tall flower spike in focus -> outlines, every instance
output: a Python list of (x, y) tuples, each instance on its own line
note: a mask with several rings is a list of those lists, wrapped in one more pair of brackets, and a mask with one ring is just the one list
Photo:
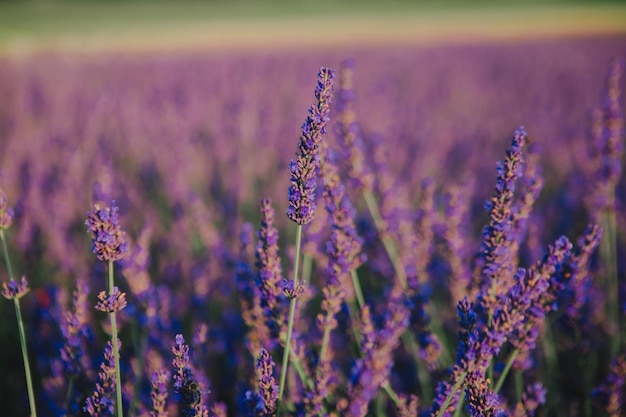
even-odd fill
[(109, 313), (111, 328), (112, 347), (114, 358), (114, 365), (117, 417), (123, 417), (122, 387), (120, 371), (118, 336), (116, 313), (126, 306), (125, 294), (114, 286), (114, 268), (113, 263), (123, 258), (129, 250), (126, 239), (126, 234), (119, 225), (118, 208), (113, 200), (111, 206), (102, 208), (99, 203), (94, 204), (94, 211), (87, 213), (87, 218), (85, 222), (92, 237), (92, 250), (99, 260), (108, 263), (108, 294), (103, 291), (98, 295), (99, 301), (96, 306), (97, 310)]
[(290, 161), (291, 180), (289, 191), (289, 207), (286, 213), (289, 219), (301, 225), (308, 224), (313, 218), (316, 210), (315, 193), (317, 182), (317, 171), (319, 164), (320, 143), (322, 134), (326, 133), (326, 126), (329, 119), (330, 105), (334, 89), (334, 70), (322, 67), (318, 76), (318, 83), (315, 92), (317, 103), (311, 107), (305, 122), (302, 126), (302, 133), (300, 137), (299, 150), (300, 152), (296, 161)]
[(92, 236), (92, 250), (99, 260), (104, 262), (113, 261), (117, 261), (123, 258), (128, 251), (128, 247), (126, 239), (126, 234), (121, 228), (119, 224), (119, 208), (115, 205), (115, 201), (112, 201), (111, 206), (102, 208), (99, 204), (95, 204), (93, 212), (88, 212), (85, 223)]

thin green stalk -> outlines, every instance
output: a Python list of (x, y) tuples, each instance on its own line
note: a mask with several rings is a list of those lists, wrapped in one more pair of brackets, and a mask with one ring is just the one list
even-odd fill
[(26, 343), (25, 332), (23, 323), (21, 315), (21, 311), (18, 298), (16, 297), (14, 301), (17, 319), (20, 338), (20, 342), (24, 364), (27, 387), (29, 399), (29, 403), (32, 417), (36, 417), (37, 416), (35, 404), (34, 393), (29, 362)]
[[(31, 413), (31, 417), (35, 417), (37, 416), (33, 386), (27, 348), (25, 332), (18, 297), (14, 298), (14, 302), (19, 333), (23, 359), (29, 399), (29, 404)], [(0, 239), (2, 242), (4, 256), (10, 280), (14, 280), (14, 277), (8, 252), (4, 230), (0, 229)]]
[(304, 254), (303, 256), (302, 267), (302, 282), (310, 282), (311, 280), (311, 275), (313, 263), (313, 258), (312, 256), (308, 254)]
[(135, 380), (133, 388), (133, 397), (130, 403), (129, 415), (135, 415), (137, 407), (139, 403), (138, 399), (140, 394), (142, 379), (143, 381), (144, 357), (144, 352), (147, 336), (146, 334), (140, 335), (138, 333), (138, 326), (136, 321), (133, 321), (131, 334), (133, 341), (134, 348), (140, 353), (137, 356), (137, 360), (135, 376)]
[[(352, 281), (353, 287), (355, 292), (358, 305), (358, 308), (361, 309), (365, 304), (364, 298), (363, 296), (359, 278), (356, 269), (350, 270)], [(399, 406), (400, 402), (399, 398), (387, 380), (382, 385), (383, 390), (387, 393), (388, 397), (393, 401), (396, 406)], [(358, 326), (355, 326), (355, 335), (358, 347), (359, 352), (362, 357), (361, 344), (361, 335)], [(349, 309), (349, 314), (353, 316), (353, 313), (352, 309)], [(354, 317), (351, 318), (354, 323)]]
[[(280, 412), (282, 404), (282, 399), (284, 391), (289, 359), (289, 353), (291, 349), (291, 336), (293, 331), (293, 327), (296, 305), (296, 298), (292, 298), (290, 302), (288, 325), (283, 356), (281, 371), (279, 391), (277, 410), (277, 416), (280, 416)], [(298, 273), (299, 263), (302, 232), (302, 225), (298, 224), (296, 230), (296, 250), (294, 262), (293, 277), (293, 284), (295, 290), (298, 286)]]
[(547, 391), (548, 392), (546, 406), (549, 414), (553, 414), (560, 410), (559, 405), (560, 401), (558, 377), (559, 378), (558, 372), (559, 368), (558, 363), (558, 359), (555, 341), (551, 326), (546, 325), (544, 336), (542, 339), (542, 346), (547, 367), (547, 378), (545, 382)]
[(515, 349), (511, 354), (493, 390), (496, 394), (499, 393), (500, 390), (513, 364), (515, 360), (519, 353), (519, 349)]
[(13, 274), (10, 260), (7, 247), (5, 233), (4, 235), (4, 230), (0, 229), (0, 237), (2, 241), (3, 251), (9, 277), (10, 280), (13, 280), (15, 278)]
[[(116, 389), (116, 405), (118, 417), (123, 417), (123, 408), (121, 386), (120, 365), (119, 354), (118, 335), (116, 319), (116, 313), (114, 312), (109, 313), (111, 325), (112, 339), (115, 367)], [(114, 271), (113, 260), (108, 260), (108, 275), (109, 293), (112, 294), (114, 286)]]
[(514, 379), (515, 381), (515, 395), (516, 393), (515, 402), (517, 403), (521, 401), (523, 390), (523, 376), (521, 371), (517, 370), (516, 370)]
[[(607, 311), (609, 319), (613, 322), (613, 331), (611, 335), (610, 350), (610, 357), (612, 358), (616, 356), (620, 350), (621, 338), (620, 334), (621, 330), (620, 321), (619, 296), (619, 286), (617, 270), (617, 256), (616, 215), (614, 209), (607, 209), (603, 214), (604, 236), (601, 245), (601, 253), (602, 259), (605, 265), (607, 278), (607, 292), (609, 296), (607, 304)], [(611, 190), (610, 201), (614, 201), (614, 190)]]
[(70, 403), (72, 398), (72, 394), (74, 385), (75, 378), (76, 377), (72, 376), (69, 379), (68, 384), (65, 401), (64, 406), (64, 410), (69, 410)]
[(378, 205), (374, 196), (369, 190), (363, 190), (363, 196), (369, 211), (373, 219), (378, 232), (381, 236), (381, 240), (385, 248), (392, 263), (395, 272), (403, 289), (408, 288), (406, 273), (404, 269), (399, 262), (399, 256), (396, 248), (391, 236), (384, 233), (383, 220), (379, 210)]
[(444, 401), (436, 416), (437, 417), (442, 417), (446, 410), (449, 406), (456, 393), (464, 382), (467, 375), (467, 371), (464, 371), (461, 375), (456, 383), (452, 388), (450, 392)]
[(465, 399), (462, 395), (461, 397), (453, 415), (453, 417), (460, 417), (463, 411), (463, 406)]
[(361, 309), (365, 304), (364, 298), (361, 287), (357, 272), (354, 268), (353, 270), (350, 271), (352, 280), (352, 282), (356, 297), (358, 304), (359, 309)]
[(408, 333), (404, 333), (401, 337), (404, 346), (410, 350), (416, 358), (421, 360), (416, 360), (418, 381), (420, 386), (421, 394), (420, 400), (427, 402), (432, 401), (433, 396), (432, 383), (429, 371), (423, 360), (419, 357), (419, 348), (413, 337)]

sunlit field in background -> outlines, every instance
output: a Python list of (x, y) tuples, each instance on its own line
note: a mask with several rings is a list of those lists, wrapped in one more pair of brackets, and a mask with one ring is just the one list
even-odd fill
[[(626, 36), (625, 2), (560, 1), (249, 1), (0, 1), (0, 236), (2, 243), (0, 315), (0, 416), (81, 416), (489, 416), (626, 416), (626, 182), (623, 175)], [(119, 334), (119, 358), (114, 355), (113, 334)]]

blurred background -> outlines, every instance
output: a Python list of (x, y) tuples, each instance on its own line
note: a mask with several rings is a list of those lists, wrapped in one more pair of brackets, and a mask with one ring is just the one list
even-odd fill
[[(129, 362), (149, 350), (163, 363), (170, 364), (172, 339), (180, 331), (190, 338), (197, 325), (205, 322), (211, 331), (205, 367), (215, 386), (210, 401), (226, 402), (234, 416), (244, 387), (237, 378), (250, 372), (235, 275), (240, 255), (239, 235), (246, 221), (259, 226), (259, 199), (273, 198), (287, 272), (289, 247), (295, 231), (286, 218), (289, 159), (296, 153), (299, 128), (314, 97), (316, 75), (321, 65), (337, 68), (346, 57), (354, 58), (355, 107), (372, 164), (387, 166), (393, 186), (404, 189), (409, 207), (418, 206), (424, 178), (434, 178), (440, 209), (451, 185), (467, 192), (466, 244), (473, 255), (480, 246), (480, 229), (488, 222), (483, 203), (493, 190), (496, 161), (502, 158), (515, 129), (523, 123), (541, 154), (546, 184), (533, 216), (523, 265), (536, 261), (560, 233), (573, 239), (591, 222), (587, 198), (597, 186), (589, 153), (593, 110), (601, 107), (611, 58), (626, 58), (626, 1), (505, 1), (245, 0), (148, 0), (34, 1), (0, 0), (0, 184), (17, 216), (7, 233), (16, 275), (26, 274), (33, 292), (22, 299), (41, 415), (57, 416), (64, 380), (53, 366), (63, 341), (59, 327), (77, 277), (90, 283), (90, 310), (96, 293), (104, 289), (103, 268), (94, 258), (83, 220), (94, 198), (116, 199), (132, 248), (143, 244), (152, 258), (146, 262), (151, 284), (164, 289), (158, 330), (147, 345), (137, 344), (122, 327), (126, 376), (148, 405), (148, 371)], [(12, 303), (0, 300), (0, 415), (27, 415), (24, 377)], [(557, 381), (545, 377), (551, 394), (543, 415), (571, 416), (608, 371), (606, 351), (593, 347), (600, 357), (598, 371), (582, 389), (577, 367), (560, 366)], [(92, 390), (106, 337), (103, 318), (92, 310), (89, 355), (91, 367), (75, 395), (74, 416)], [(564, 361), (590, 353), (567, 344), (562, 350)], [(139, 306), (130, 279), (119, 284), (129, 295), (129, 306)], [(618, 211), (620, 243), (626, 235), (626, 210)], [(355, 198), (364, 237), (370, 220)], [(446, 323), (450, 336), (457, 333), (452, 303)], [(589, 340), (602, 340), (610, 332), (599, 325)], [(626, 182), (621, 180), (617, 194), (626, 202)], [(371, 274), (375, 279), (386, 273), (374, 263)], [(416, 391), (410, 380), (402, 380), (404, 392)], [(128, 313), (125, 324), (130, 327), (139, 308)], [(7, 279), (4, 263), (0, 262), (0, 283)], [(334, 124), (328, 140), (336, 146)], [(311, 288), (319, 290), (324, 284), (314, 280)], [(622, 279), (626, 270), (622, 258), (619, 269)], [(626, 299), (626, 285), (621, 281), (622, 300)]]
[(21, 54), (45, 50), (81, 52), (128, 51), (136, 52), (205, 49), (266, 49), (400, 43), (458, 42), (581, 35), (596, 35), (625, 32), (626, 28), (626, 3), (622, 1), (514, 0), (491, 1), (435, 0), (341, 0), (295, 1), (214, 0), (198, 1), (144, 0), (36, 1), (2, 0), (0, 4), (0, 54)]

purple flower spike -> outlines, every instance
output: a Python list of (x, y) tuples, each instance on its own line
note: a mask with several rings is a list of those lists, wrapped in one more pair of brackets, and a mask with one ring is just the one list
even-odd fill
[[(114, 398), (116, 382), (115, 381), (115, 364), (112, 344), (109, 340), (107, 344), (104, 355), (104, 360), (101, 364), (95, 391), (87, 400), (83, 410), (93, 417), (99, 417), (110, 416), (114, 414)], [(121, 348), (121, 341), (118, 340), (118, 348)]]
[(14, 214), (12, 208), (8, 207), (7, 201), (7, 197), (3, 190), (0, 187), (0, 231), (8, 228), (11, 226)]
[(124, 257), (128, 250), (126, 239), (126, 234), (119, 225), (118, 207), (115, 206), (115, 202), (113, 200), (110, 207), (101, 208), (99, 204), (95, 204), (93, 212), (88, 212), (85, 223), (92, 236), (92, 250), (99, 260), (104, 262), (121, 260)]
[(181, 334), (177, 334), (175, 338), (175, 344), (172, 349), (174, 356), (172, 363), (174, 370), (173, 378), (174, 382), (175, 398), (178, 403), (182, 408), (182, 417), (208, 417), (208, 411), (203, 404), (200, 386), (194, 376), (191, 368), (189, 354), (189, 346), (185, 344), (184, 338)]
[(275, 364), (271, 356), (268, 351), (262, 348), (258, 358), (255, 372), (258, 385), (258, 401), (256, 408), (257, 416), (262, 417), (270, 417), (274, 415), (276, 411), (276, 405), (278, 397), (279, 387), (273, 375)]
[(162, 369), (153, 373), (151, 379), (151, 387), (152, 387), (150, 395), (151, 398), (153, 411), (150, 412), (150, 417), (168, 417), (168, 413), (166, 409), (166, 402), (168, 395), (168, 384), (170, 379), (170, 375), (168, 371)]
[(274, 210), (269, 199), (263, 199), (261, 202), (261, 227), (258, 233), (259, 240), (256, 249), (257, 285), (261, 293), (261, 304), (267, 325), (272, 330), (274, 338), (278, 339), (278, 333), (286, 320), (281, 313), (281, 302), (282, 284), (283, 280), (282, 273), (281, 260), (279, 254), (278, 240), (279, 238), (278, 231), (274, 226)]
[(528, 141), (526, 132), (521, 126), (515, 133), (512, 141), (511, 148), (507, 151), (504, 162), (499, 162), (497, 168), (497, 177), (495, 189), (492, 198), (488, 200), (485, 206), (489, 212), (490, 222), (483, 230), (483, 241), (481, 251), (482, 266), (480, 272), (480, 277), (482, 296), (482, 307), (485, 312), (492, 312), (497, 302), (497, 294), (502, 293), (513, 277), (513, 266), (511, 260), (511, 243), (513, 238), (512, 209), (516, 181), (520, 175), (523, 159), (522, 148)]
[(318, 83), (315, 94), (318, 103), (310, 108), (308, 117), (302, 127), (302, 135), (300, 136), (299, 153), (297, 161), (290, 162), (291, 182), (289, 189), (289, 207), (287, 211), (288, 218), (300, 225), (308, 224), (313, 218), (316, 210), (315, 195), (317, 171), (319, 164), (319, 157), (321, 137), (326, 131), (326, 126), (329, 120), (330, 103), (334, 89), (334, 70), (322, 67), (318, 76)]

